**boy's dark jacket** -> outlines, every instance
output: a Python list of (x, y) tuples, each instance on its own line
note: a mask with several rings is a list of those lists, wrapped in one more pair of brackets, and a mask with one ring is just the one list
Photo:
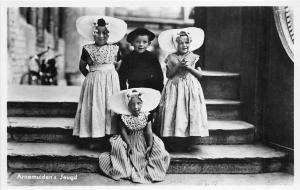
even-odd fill
[(163, 73), (159, 62), (155, 55), (148, 51), (140, 53), (133, 51), (123, 58), (121, 66), (118, 71), (120, 80), (120, 84), (121, 90), (126, 89), (126, 80), (128, 80), (129, 88), (136, 88), (141, 87), (152, 88), (157, 90), (162, 91), (163, 87)]

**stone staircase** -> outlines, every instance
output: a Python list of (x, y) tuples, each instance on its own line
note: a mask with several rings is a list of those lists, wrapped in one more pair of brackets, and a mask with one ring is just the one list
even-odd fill
[[(80, 148), (75, 145), (72, 141), (72, 127), (80, 91), (80, 87), (28, 86), (9, 86), (8, 91), (8, 124), (7, 128), (8, 136), (8, 168), (9, 172), (67, 172), (90, 173), (99, 172), (98, 163), (98, 156), (99, 152)], [(207, 108), (209, 120), (209, 130), (210, 136), (202, 139), (192, 152), (181, 152), (171, 153), (171, 163), (168, 172), (170, 174), (241, 174), (273, 172), (284, 171), (286, 164), (287, 154), (283, 152), (265, 146), (255, 140), (255, 126), (241, 120), (241, 107), (242, 103), (239, 100), (239, 82), (240, 78), (239, 74), (219, 72), (204, 71), (202, 83), (205, 96), (207, 99)]]

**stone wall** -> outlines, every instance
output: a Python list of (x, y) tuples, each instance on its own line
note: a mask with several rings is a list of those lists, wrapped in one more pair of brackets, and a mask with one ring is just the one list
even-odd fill
[(294, 100), (294, 65), (285, 52), (278, 35), (274, 21), (272, 7), (197, 7), (193, 16), (195, 19), (195, 26), (203, 28), (206, 36), (204, 44), (201, 48), (200, 54), (202, 57), (204, 70), (212, 70), (232, 72), (236, 72), (240, 74), (240, 99), (242, 103), (242, 120), (246, 121), (256, 126), (256, 131), (257, 139), (289, 148), (294, 150)]
[(80, 41), (80, 37), (78, 33), (76, 31), (76, 20), (79, 16), (83, 15), (83, 9), (79, 8), (66, 8), (65, 11), (65, 26), (63, 30), (63, 37), (66, 41), (65, 47), (66, 49), (65, 55), (66, 57), (66, 73), (73, 73), (78, 71), (78, 65), (81, 52)]
[(7, 29), (8, 29), (7, 33), (8, 43), (8, 72), (7, 70), (8, 82), (10, 84), (18, 84), (22, 75), (27, 71), (28, 57), (36, 53), (36, 49), (35, 45), (36, 41), (35, 28), (31, 25), (27, 24), (24, 18), (21, 18), (18, 8), (8, 8), (8, 25)]
[[(8, 44), (8, 84), (20, 84), (21, 76), (28, 71), (28, 67), (29, 57), (38, 53), (44, 50), (49, 46), (54, 49), (45, 54), (45, 59), (50, 58), (58, 54), (62, 55), (56, 59), (58, 71), (58, 84), (67, 84), (66, 80), (76, 80), (72, 82), (68, 81), (69, 84), (75, 84), (80, 85), (83, 79), (79, 71), (78, 67), (82, 46), (82, 40), (77, 32), (75, 23), (77, 18), (83, 15), (106, 15), (106, 8), (74, 8), (70, 7), (66, 8), (40, 8), (30, 7), (33, 15), (29, 18), (26, 18), (26, 10), (24, 14), (25, 8), (14, 7), (7, 10), (8, 18), (7, 28), (8, 38), (7, 37)], [(50, 26), (44, 25), (45, 20), (44, 16), (49, 14)]]
[[(49, 53), (45, 54), (45, 59), (50, 58), (59, 53), (63, 55), (57, 59), (58, 73), (58, 79), (60, 84), (64, 84), (64, 65), (65, 43), (63, 39), (58, 39), (58, 37), (48, 32), (42, 28), (42, 40), (38, 44), (37, 33), (37, 25), (44, 24), (38, 22), (30, 24), (27, 22), (25, 17), (20, 14), (20, 8), (16, 7), (8, 8), (7, 13), (8, 18), (7, 29), (7, 38), (8, 48), (7, 46), (8, 62), (7, 70), (8, 76), (8, 84), (19, 84), (21, 79), (22, 75), (28, 71), (29, 57), (34, 55), (44, 50), (49, 46), (55, 49), (49, 51)], [(32, 15), (41, 16), (45, 8), (31, 8), (37, 13)], [(35, 18), (31, 20), (36, 21)], [(58, 42), (58, 45), (55, 43)]]
[(267, 141), (287, 147), (294, 149), (294, 63), (289, 57), (285, 51), (281, 43), (274, 21), (272, 12), (270, 11), (268, 15), (270, 19), (270, 30), (268, 34), (268, 51), (265, 76), (266, 82), (266, 87), (264, 91), (265, 96), (264, 109), (264, 129), (265, 133), (264, 137)]

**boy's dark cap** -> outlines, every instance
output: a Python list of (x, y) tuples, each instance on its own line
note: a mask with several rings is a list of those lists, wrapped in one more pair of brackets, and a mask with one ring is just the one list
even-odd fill
[(138, 35), (147, 35), (149, 37), (149, 41), (151, 41), (155, 38), (155, 34), (152, 32), (144, 28), (138, 28), (134, 30), (127, 35), (127, 40), (130, 44)]

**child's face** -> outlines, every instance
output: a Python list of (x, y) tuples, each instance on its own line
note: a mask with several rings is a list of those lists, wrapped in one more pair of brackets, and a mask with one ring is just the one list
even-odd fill
[(130, 101), (129, 102), (128, 107), (130, 112), (135, 116), (139, 115), (140, 112), (142, 107), (143, 103), (140, 99), (141, 98), (136, 97), (132, 97)]
[(106, 27), (102, 26), (97, 26), (97, 27), (93, 34), (94, 38), (96, 44), (101, 45), (105, 45), (107, 42), (109, 36), (108, 33), (109, 33)]
[(180, 54), (186, 54), (189, 50), (190, 45), (190, 41), (188, 37), (186, 36), (180, 36), (177, 43), (178, 43), (178, 47), (177, 47), (179, 55)]
[(143, 53), (148, 47), (150, 45), (149, 38), (147, 35), (141, 35), (137, 36), (132, 42), (132, 46), (133, 45), (135, 51), (139, 53)]

